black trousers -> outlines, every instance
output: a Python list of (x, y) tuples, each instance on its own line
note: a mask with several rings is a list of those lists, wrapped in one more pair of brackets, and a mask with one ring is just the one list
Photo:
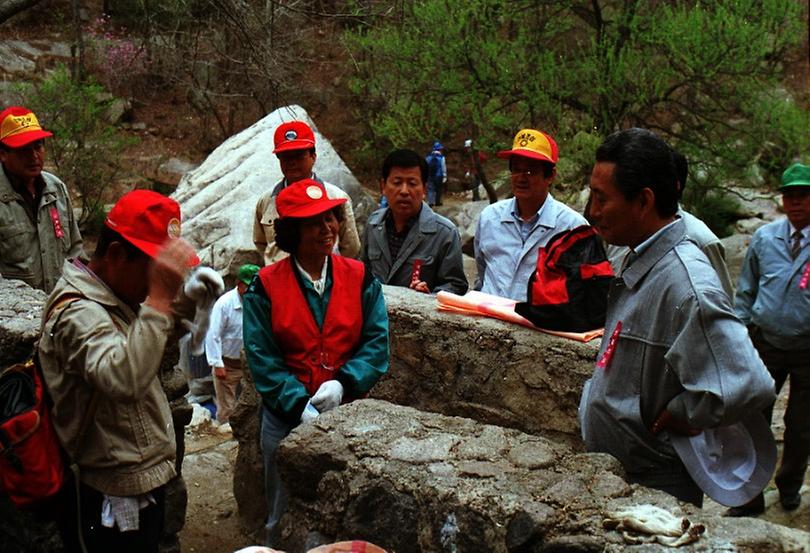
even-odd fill
[(67, 553), (82, 553), (77, 531), (81, 527), (85, 545), (88, 553), (158, 553), (159, 543), (163, 532), (165, 509), (165, 487), (160, 487), (150, 492), (156, 502), (139, 511), (139, 529), (135, 531), (121, 532), (117, 527), (107, 528), (101, 525), (101, 511), (103, 500), (102, 493), (84, 484), (80, 484), (79, 501), (77, 506), (75, 482), (71, 474), (61, 493), (61, 506), (58, 520), (59, 530)]
[(660, 469), (642, 473), (627, 473), (627, 482), (642, 485), (646, 487), (659, 490), (673, 496), (681, 501), (690, 503), (702, 509), (704, 494), (702, 490), (694, 481), (682, 463), (675, 461), (671, 467), (661, 467)]
[[(775, 476), (776, 485), (782, 495), (791, 495), (799, 493), (808, 464), (810, 453), (810, 349), (790, 351), (781, 350), (768, 343), (762, 336), (760, 329), (753, 327), (750, 333), (753, 343), (775, 382), (777, 395), (789, 377), (789, 393), (787, 406), (784, 416), (785, 429), (781, 464)], [(773, 405), (765, 413), (767, 420), (771, 423), (773, 412)]]

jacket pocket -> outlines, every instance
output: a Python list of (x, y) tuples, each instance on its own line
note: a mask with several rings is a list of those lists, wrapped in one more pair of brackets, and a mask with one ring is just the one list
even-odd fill
[(35, 244), (33, 228), (24, 223), (14, 223), (0, 226), (0, 259), (5, 270), (3, 272), (7, 274), (30, 274), (32, 271), (29, 261), (31, 249)]

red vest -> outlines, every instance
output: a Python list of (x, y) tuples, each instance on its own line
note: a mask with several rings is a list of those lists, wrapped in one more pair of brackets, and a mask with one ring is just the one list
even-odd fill
[(335, 378), (338, 370), (351, 358), (359, 344), (363, 322), (361, 292), (366, 268), (361, 262), (336, 255), (331, 255), (332, 284), (330, 297), (323, 323), (323, 328), (319, 329), (296, 276), (292, 258), (288, 257), (259, 271), (259, 277), (271, 303), (271, 322), (273, 335), (283, 354), (285, 363), (306, 388), (310, 395), (314, 394), (322, 383)]

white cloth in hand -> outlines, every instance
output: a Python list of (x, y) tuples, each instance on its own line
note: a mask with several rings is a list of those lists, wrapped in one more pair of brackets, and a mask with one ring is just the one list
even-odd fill
[(344, 389), (342, 384), (336, 380), (330, 380), (323, 383), (309, 401), (322, 413), (328, 411), (340, 405), (343, 395)]
[(301, 423), (307, 423), (315, 419), (319, 415), (319, 411), (312, 405), (311, 400), (308, 401), (302, 413), (301, 418)]

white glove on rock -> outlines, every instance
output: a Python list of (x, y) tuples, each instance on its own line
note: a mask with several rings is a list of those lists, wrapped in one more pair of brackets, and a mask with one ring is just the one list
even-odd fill
[(319, 411), (312, 405), (311, 400), (308, 401), (302, 413), (301, 418), (301, 423), (307, 423), (315, 419), (319, 415)]
[(338, 380), (330, 380), (322, 384), (310, 400), (313, 406), (317, 408), (319, 412), (326, 412), (340, 405), (344, 390), (343, 386)]

